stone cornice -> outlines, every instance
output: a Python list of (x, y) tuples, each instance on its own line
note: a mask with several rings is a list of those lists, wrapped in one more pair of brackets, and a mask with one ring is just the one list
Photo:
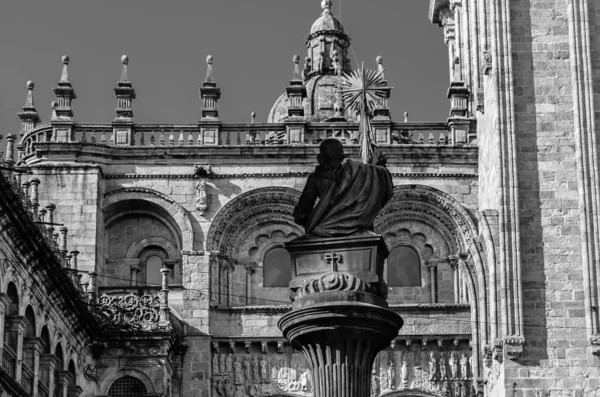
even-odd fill
[[(467, 304), (444, 303), (432, 304), (427, 303), (421, 304), (398, 304), (390, 303), (389, 308), (394, 311), (411, 312), (440, 312), (447, 313), (449, 310), (461, 312), (470, 313), (471, 306)], [(239, 313), (264, 313), (271, 314), (286, 313), (291, 310), (292, 304), (287, 305), (271, 305), (249, 306), (240, 306), (234, 307), (216, 306), (212, 307), (211, 310), (220, 312)]]
[[(229, 179), (252, 178), (271, 178), (294, 177), (300, 177), (309, 175), (312, 171), (303, 171), (301, 172), (273, 173), (214, 173), (207, 179)], [(445, 178), (468, 179), (476, 179), (479, 174), (467, 173), (438, 173), (432, 172), (428, 173), (424, 172), (392, 172), (392, 177), (405, 178)], [(199, 177), (194, 174), (109, 174), (104, 176), (105, 179), (196, 179)]]

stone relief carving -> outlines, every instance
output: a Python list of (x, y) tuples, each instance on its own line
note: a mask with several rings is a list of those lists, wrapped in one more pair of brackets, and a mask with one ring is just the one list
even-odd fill
[(350, 275), (336, 272), (330, 272), (317, 279), (307, 281), (306, 279), (303, 286), (297, 290), (295, 297), (291, 297), (294, 299), (300, 298), (307, 295), (327, 291), (349, 291), (370, 292), (371, 288), (368, 284), (357, 278)]
[[(246, 341), (244, 342), (221, 342), (213, 352), (213, 363), (218, 363), (213, 369), (212, 385), (214, 395), (221, 397), (250, 397), (284, 395), (291, 395), (309, 397), (313, 395), (309, 366), (303, 355), (281, 341)], [(476, 393), (472, 377), (471, 351), (468, 343), (444, 341), (437, 344), (419, 343), (396, 345), (381, 352), (378, 356), (373, 367), (371, 397), (378, 397), (394, 391), (411, 390), (418, 390), (435, 395), (454, 397), (475, 397)], [(262, 349), (264, 344), (268, 345), (266, 349)]]
[(113, 296), (105, 295), (101, 295), (98, 300), (98, 305), (96, 313), (105, 326), (110, 327), (118, 327), (139, 328), (145, 330), (151, 330), (159, 328), (159, 324), (160, 316), (159, 312), (160, 308), (160, 300), (159, 296), (144, 295), (140, 296), (131, 294), (129, 295), (117, 295)]

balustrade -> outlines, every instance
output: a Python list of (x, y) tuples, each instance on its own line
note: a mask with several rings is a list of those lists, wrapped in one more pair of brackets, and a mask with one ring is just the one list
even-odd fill
[(38, 383), (38, 397), (49, 397), (49, 389), (47, 385), (46, 385), (40, 380)]
[[(311, 123), (296, 125), (281, 123), (251, 123), (247, 124), (223, 124), (211, 127), (208, 133), (203, 125), (134, 125), (130, 140), (125, 140), (126, 144), (116, 144), (112, 126), (104, 124), (75, 124), (71, 135), (63, 143), (79, 143), (125, 147), (141, 147), (145, 148), (166, 147), (196, 147), (205, 146), (203, 142), (215, 142), (210, 146), (261, 146), (284, 145), (318, 145), (322, 140), (332, 137), (338, 138), (346, 145), (358, 144), (360, 140), (358, 123)], [(447, 123), (389, 123), (375, 127), (375, 143), (382, 146), (395, 145), (413, 145), (417, 144), (450, 146), (454, 144)], [(23, 159), (35, 155), (35, 144), (41, 142), (57, 142), (51, 126), (45, 125), (26, 133), (19, 146)], [(202, 136), (206, 134), (217, 134), (209, 140)]]
[(33, 370), (23, 363), (22, 365), (21, 384), (24, 389), (31, 395), (33, 395), (34, 374)]
[(2, 368), (10, 377), (14, 377), (16, 370), (15, 365), (16, 367), (17, 354), (11, 347), (6, 344), (4, 344), (2, 359)]

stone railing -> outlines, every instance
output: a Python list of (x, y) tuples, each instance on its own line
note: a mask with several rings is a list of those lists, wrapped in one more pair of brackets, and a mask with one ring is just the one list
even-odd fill
[(49, 390), (47, 386), (40, 380), (38, 383), (38, 397), (48, 397), (49, 395)]
[(15, 377), (15, 367), (16, 363), (17, 355), (7, 344), (4, 344), (2, 359), (2, 369), (11, 377)]
[(23, 363), (22, 366), (21, 382), (21, 386), (31, 395), (33, 395), (34, 375), (34, 374), (33, 370)]
[[(24, 135), (18, 147), (21, 161), (35, 154), (35, 144), (40, 142), (77, 143), (123, 147), (153, 148), (158, 147), (246, 146), (301, 145), (318, 145), (324, 138), (337, 137), (347, 145), (358, 144), (359, 136), (359, 123), (330, 123), (324, 122), (302, 124), (268, 123), (224, 124), (169, 125), (135, 124), (130, 131), (113, 130), (113, 126), (108, 124), (74, 124), (69, 134), (54, 135), (52, 125), (42, 125)], [(377, 145), (409, 145), (422, 144), (450, 146), (466, 144), (466, 140), (458, 140), (451, 131), (447, 123), (407, 123), (373, 122), (372, 126)]]

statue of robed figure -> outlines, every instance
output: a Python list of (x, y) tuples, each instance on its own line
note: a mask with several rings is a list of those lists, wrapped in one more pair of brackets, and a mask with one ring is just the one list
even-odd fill
[[(321, 144), (318, 159), (319, 165), (309, 178), (294, 213), (295, 222), (304, 226), (307, 235), (322, 237), (330, 237), (345, 236), (373, 230), (373, 222), (377, 214), (393, 195), (393, 185), (391, 175), (385, 167), (385, 159), (380, 159), (378, 163), (373, 165), (376, 147), (373, 142), (373, 135), (369, 117), (378, 102), (385, 98), (387, 85), (383, 77), (383, 68), (378, 72), (364, 69), (364, 64), (362, 69), (344, 76), (342, 94), (346, 109), (357, 111), (360, 115), (361, 153), (361, 162), (344, 158), (344, 153), (342, 143), (334, 138), (324, 140)], [(317, 197), (319, 201), (313, 210)]]
[[(321, 237), (330, 237), (345, 236), (373, 230), (373, 222), (379, 211), (391, 198), (393, 194), (393, 187), (391, 175), (383, 165), (364, 164), (358, 161), (344, 158), (343, 146), (340, 141), (334, 138), (324, 140), (321, 144), (318, 159), (319, 165), (309, 177), (294, 213), (295, 222), (305, 227), (306, 234)], [(318, 204), (314, 205), (318, 197)]]

